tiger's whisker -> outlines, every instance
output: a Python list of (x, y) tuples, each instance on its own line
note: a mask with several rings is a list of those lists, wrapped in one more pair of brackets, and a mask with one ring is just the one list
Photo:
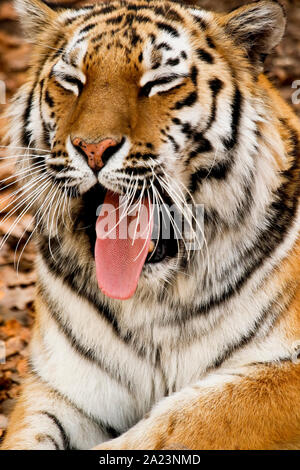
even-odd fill
[[(35, 185), (35, 184), (41, 180), (41, 178), (40, 178), (34, 182), (30, 181), (25, 185), (17, 190), (11, 193), (5, 198), (4, 197), (3, 201), (8, 201), (6, 200), (12, 199), (12, 201), (3, 208), (1, 208), (1, 212), (5, 212), (12, 204), (16, 204), (17, 201), (27, 192), (31, 190)], [(45, 175), (40, 175), (45, 177), (47, 176)]]
[(38, 167), (38, 169), (45, 168), (45, 164), (39, 162), (25, 169), (22, 169), (22, 171), (15, 173), (12, 175), (8, 177), (1, 180), (0, 183), (2, 183), (9, 180), (13, 178), (15, 181), (15, 182), (19, 181), (25, 178), (19, 178), (19, 176), (26, 175), (29, 173), (33, 173), (32, 170), (32, 169), (36, 170)]
[[(18, 274), (19, 266), (20, 262), (23, 254), (26, 248), (26, 247), (30, 241), (38, 227), (38, 224), (35, 224), (35, 226), (33, 230), (26, 241), (19, 256), (16, 267), (17, 272)], [(16, 256), (18, 249), (19, 245), (24, 235), (27, 231), (30, 225), (31, 225), (31, 221), (30, 221), (25, 228), (16, 246), (14, 257), (14, 267), (15, 265), (16, 260)], [(43, 192), (44, 192), (48, 189), (51, 184), (51, 181), (48, 181), (48, 185), (44, 186)], [(34, 217), (36, 217), (38, 213), (42, 210), (43, 205), (44, 207), (45, 200), (40, 209), (39, 209)]]
[[(31, 203), (26, 205), (26, 206), (21, 213), (17, 218), (15, 222), (13, 223), (8, 232), (4, 237), (0, 244), (0, 250), (1, 250), (15, 227), (19, 222), (22, 218), (28, 211), (33, 205), (35, 201), (39, 198), (40, 192), (39, 192), (36, 197)], [(44, 188), (44, 185), (40, 190)]]
[(33, 147), (29, 147), (15, 146), (10, 145), (6, 146), (0, 145), (0, 148), (9, 149), (15, 149), (30, 150), (44, 152), (49, 153), (49, 150), (42, 149)]
[[(10, 210), (2, 220), (2, 221), (6, 221), (8, 218), (16, 212), (17, 212), (20, 207), (30, 198), (32, 194), (39, 191), (40, 187), (38, 187), (34, 189), (33, 193), (30, 194), (26, 196), (26, 198), (21, 201)], [(36, 182), (38, 183), (43, 182), (46, 178), (46, 176), (44, 177), (42, 179), (42, 177)], [(18, 199), (20, 199), (19, 196)], [(10, 205), (6, 206), (9, 207), (9, 206)], [(31, 189), (33, 188), (28, 188)], [(42, 176), (44, 176), (43, 174)]]

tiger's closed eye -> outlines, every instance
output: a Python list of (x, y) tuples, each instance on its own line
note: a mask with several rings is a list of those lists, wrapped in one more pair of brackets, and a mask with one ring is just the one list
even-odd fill
[(72, 92), (78, 97), (81, 93), (83, 89), (84, 85), (79, 79), (69, 75), (65, 75), (64, 73), (56, 73), (54, 75), (60, 85), (65, 89)]
[(52, 75), (56, 80), (59, 85), (66, 90), (72, 92), (78, 97), (81, 93), (86, 82), (86, 78), (84, 74), (79, 70), (75, 67), (65, 63), (62, 59), (58, 63), (53, 66), (52, 71)]
[(187, 75), (183, 74), (175, 74), (167, 76), (158, 78), (158, 79), (145, 83), (140, 89), (139, 94), (140, 97), (150, 97), (158, 93), (167, 92), (165, 91), (170, 91), (174, 88), (180, 84)]

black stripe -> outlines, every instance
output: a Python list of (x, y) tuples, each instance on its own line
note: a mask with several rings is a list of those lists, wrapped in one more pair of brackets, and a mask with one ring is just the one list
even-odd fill
[(43, 132), (42, 138), (45, 146), (50, 148), (51, 146), (50, 130), (49, 127), (42, 117), (41, 115), (41, 119)]
[[(192, 159), (198, 156), (199, 154), (208, 152), (212, 151), (213, 148), (211, 143), (208, 139), (204, 137), (202, 133), (194, 133), (196, 134), (192, 134), (193, 139), (197, 145), (195, 149), (189, 153), (189, 157), (187, 163)], [(187, 128), (186, 131), (189, 132), (190, 128)]]
[(228, 138), (223, 139), (223, 142), (227, 150), (229, 151), (233, 149), (237, 142), (238, 138), (239, 125), (241, 116), (241, 109), (243, 101), (243, 98), (241, 93), (237, 85), (236, 84), (235, 88), (232, 105), (232, 113), (231, 136)]
[(178, 32), (175, 28), (168, 24), (163, 22), (157, 22), (156, 24), (159, 30), (165, 31), (172, 35), (176, 37), (179, 37), (179, 33)]
[(80, 33), (78, 34), (83, 34), (90, 31), (90, 30), (94, 29), (97, 25), (97, 23), (92, 23), (86, 26), (78, 32)]
[(111, 13), (117, 9), (116, 7), (112, 5), (107, 5), (109, 6), (106, 6), (99, 10), (99, 14), (106, 14)]
[(69, 75), (65, 75), (61, 77), (61, 78), (66, 81), (77, 86), (79, 93), (79, 95), (82, 91), (84, 85), (83, 84), (79, 79)]
[(176, 103), (173, 109), (178, 110), (179, 110), (185, 107), (190, 107), (194, 105), (196, 103), (198, 96), (196, 91), (192, 91), (188, 96), (181, 100)]
[(198, 72), (198, 70), (196, 66), (192, 66), (191, 71), (191, 72), (190, 76), (193, 83), (195, 87), (197, 86)]
[(169, 383), (169, 382), (166, 375), (166, 371), (162, 361), (162, 346), (158, 344), (156, 349), (155, 356), (155, 367), (160, 370), (163, 384), (164, 392), (164, 396), (168, 396), (170, 394)]
[(134, 17), (134, 21), (138, 22), (139, 23), (148, 23), (152, 21), (151, 18), (143, 15), (137, 15)]
[(182, 123), (182, 121), (181, 120), (177, 118), (173, 118), (172, 120), (174, 124), (179, 125), (181, 126), (181, 130), (183, 134), (184, 134), (190, 139), (194, 138), (193, 137), (193, 129), (189, 122)]
[(178, 57), (176, 58), (171, 58), (167, 60), (166, 65), (175, 66), (179, 64), (180, 63), (180, 59)]
[[(43, 117), (42, 110), (43, 94), (44, 84), (44, 80), (43, 78), (40, 82), (40, 89), (39, 104), (39, 108), (40, 118), (42, 125), (42, 135), (41, 137), (45, 146), (50, 147), (51, 145), (49, 127), (46, 123)], [(43, 157), (42, 157), (41, 156), (38, 160), (42, 161)], [(32, 159), (33, 161), (33, 156)]]
[(133, 22), (135, 18), (135, 15), (131, 13), (129, 15), (128, 13), (125, 19), (125, 24), (123, 25), (127, 26), (132, 27)]
[(224, 84), (220, 79), (216, 78), (209, 81), (209, 86), (212, 92), (213, 100), (211, 113), (210, 118), (208, 122), (204, 132), (206, 132), (210, 129), (214, 122), (216, 118), (217, 106), (217, 98), (224, 85)]
[(163, 77), (153, 81), (151, 81), (147, 83), (140, 89), (139, 96), (143, 96), (148, 97), (153, 87), (166, 84), (171, 83), (181, 77), (181, 76), (177, 74), (174, 74), (167, 77)]
[(162, 62), (158, 61), (157, 62), (153, 64), (151, 68), (152, 68), (152, 70), (158, 69), (160, 67), (161, 63)]
[(69, 169), (68, 166), (63, 165), (61, 164), (57, 164), (57, 165), (52, 163), (52, 164), (49, 165), (49, 169), (50, 169), (56, 173), (62, 173), (63, 171), (67, 171)]
[(54, 438), (51, 435), (47, 434), (38, 434), (36, 437), (36, 439), (39, 443), (44, 441), (47, 440), (51, 441), (55, 449), (56, 450), (60, 450), (60, 448), (58, 444)]
[(61, 176), (57, 174), (56, 175), (50, 174), (49, 173), (49, 177), (53, 182), (54, 184), (58, 184), (60, 188), (63, 192), (65, 186), (69, 183), (70, 183), (71, 179), (70, 177)]
[(206, 30), (208, 26), (206, 21), (203, 19), (197, 16), (195, 16), (193, 15), (194, 20), (195, 20), (202, 30), (204, 31)]
[(42, 104), (42, 98), (43, 94), (44, 84), (45, 80), (43, 79), (41, 80), (40, 81), (40, 91), (39, 104), (40, 108)]
[(197, 50), (197, 54), (200, 59), (201, 60), (206, 62), (210, 64), (214, 64), (214, 57), (208, 52), (201, 48), (200, 48), (198, 49)]
[(135, 47), (137, 43), (142, 42), (142, 40), (140, 36), (141, 35), (138, 35), (135, 28), (131, 28), (131, 44), (134, 48)]
[(215, 49), (216, 47), (216, 46), (213, 41), (211, 37), (209, 36), (207, 36), (206, 39), (208, 45), (211, 49)]
[(124, 17), (122, 16), (124, 15), (119, 15), (119, 16), (107, 19), (106, 22), (106, 24), (110, 24), (114, 25), (119, 24), (121, 23)]
[[(146, 167), (140, 167), (134, 166), (136, 167), (127, 167), (122, 170), (122, 174), (123, 173), (127, 175), (140, 176), (146, 177), (144, 176), (149, 176), (152, 174), (151, 169), (150, 169)], [(128, 182), (130, 182), (130, 178), (129, 177)]]
[(50, 108), (53, 108), (55, 104), (53, 99), (50, 94), (48, 90), (46, 90), (45, 95), (45, 100), (46, 102)]
[(172, 50), (172, 46), (171, 48), (167, 43), (163, 42), (159, 44), (156, 47), (157, 50), (164, 49), (168, 51)]
[(178, 152), (180, 148), (178, 144), (174, 138), (173, 136), (169, 135), (167, 135), (167, 137), (171, 142), (176, 153), (177, 152)]
[(203, 170), (199, 170), (198, 172), (198, 176), (200, 179), (204, 178), (221, 180), (225, 179), (231, 167), (231, 162), (227, 160), (228, 161), (221, 162), (210, 168)]
[(137, 11), (142, 9), (146, 9), (149, 10), (149, 6), (147, 5), (140, 5), (130, 4), (126, 5), (126, 7), (127, 10), (132, 10)]
[(70, 442), (69, 438), (60, 421), (54, 414), (50, 413), (47, 411), (40, 411), (39, 413), (48, 417), (56, 426), (59, 430), (62, 439), (63, 445), (63, 449), (66, 450), (70, 449)]
[(105, 433), (112, 438), (116, 438), (120, 436), (121, 432), (117, 431), (116, 429), (109, 425), (102, 424), (102, 428)]
[[(190, 190), (193, 194), (197, 190), (200, 184), (205, 180), (213, 180), (211, 179), (221, 180), (225, 179), (227, 175), (230, 170), (232, 165), (230, 160), (219, 163), (209, 168), (201, 168), (191, 175), (190, 184)], [(209, 146), (207, 151), (207, 149), (204, 150), (209, 152)]]
[(219, 92), (220, 92), (223, 87), (224, 84), (223, 83), (219, 78), (216, 78), (209, 81), (209, 86), (213, 94), (213, 96), (217, 96)]
[(78, 15), (77, 17), (67, 18), (64, 22), (64, 26), (68, 26), (72, 24), (76, 21), (80, 19), (81, 19)]
[[(130, 156), (130, 158), (143, 159), (141, 160), (157, 159), (158, 156), (156, 154), (150, 153), (145, 153), (135, 152), (137, 153), (132, 153)], [(148, 171), (151, 169), (148, 167), (142, 167), (144, 168)]]
[[(84, 85), (78, 78), (77, 78), (67, 74), (65, 74), (62, 72), (54, 72), (52, 73), (54, 77), (57, 77), (66, 82), (72, 85), (74, 85), (78, 88), (78, 92), (80, 95), (83, 89)], [(58, 83), (58, 85), (62, 86), (65, 90), (66, 91), (71, 91), (66, 89), (63, 86), (63, 84)]]
[(30, 122), (30, 116), (33, 97), (34, 93), (37, 84), (37, 80), (33, 85), (33, 86), (28, 96), (27, 100), (26, 107), (23, 114), (23, 127), (22, 144), (25, 148), (30, 146), (31, 138), (31, 133), (32, 132), (28, 131), (28, 126)]

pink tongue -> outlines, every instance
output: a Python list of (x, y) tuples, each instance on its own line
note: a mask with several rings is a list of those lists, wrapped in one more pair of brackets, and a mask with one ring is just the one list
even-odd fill
[(122, 219), (122, 208), (118, 209), (120, 204), (119, 195), (111, 192), (107, 191), (105, 199), (99, 216), (96, 225), (97, 239), (95, 247), (95, 251), (96, 273), (99, 286), (103, 293), (109, 297), (116, 299), (125, 300), (133, 296), (137, 287), (140, 275), (148, 253), (150, 244), (153, 225), (150, 219), (150, 202), (146, 197), (142, 203), (142, 212), (140, 209), (140, 214), (137, 226), (137, 213)]

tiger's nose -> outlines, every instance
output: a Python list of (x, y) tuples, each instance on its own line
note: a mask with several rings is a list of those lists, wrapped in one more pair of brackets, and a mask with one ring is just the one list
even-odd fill
[(103, 167), (110, 157), (114, 153), (114, 149), (111, 147), (116, 147), (118, 143), (113, 139), (109, 138), (105, 139), (100, 142), (96, 144), (90, 144), (86, 142), (79, 138), (75, 138), (71, 141), (75, 147), (79, 147), (85, 154), (87, 158), (87, 162), (91, 169), (95, 170), (99, 170)]

